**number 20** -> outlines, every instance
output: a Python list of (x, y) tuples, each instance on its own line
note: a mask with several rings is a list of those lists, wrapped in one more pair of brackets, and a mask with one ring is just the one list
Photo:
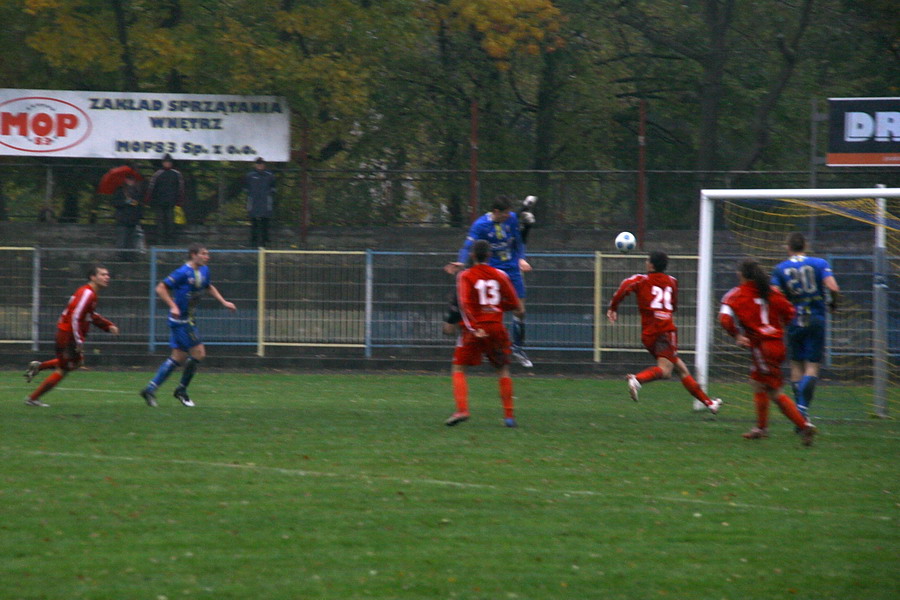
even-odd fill
[(652, 286), (651, 291), (653, 298), (650, 304), (650, 308), (655, 309), (663, 309), (671, 311), (673, 310), (672, 301), (672, 288), (668, 286), (661, 288), (657, 286)]

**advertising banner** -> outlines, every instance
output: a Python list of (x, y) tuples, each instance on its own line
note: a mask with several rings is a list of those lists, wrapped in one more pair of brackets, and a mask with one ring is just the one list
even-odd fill
[(829, 103), (829, 138), (826, 164), (830, 166), (893, 166), (900, 167), (900, 98), (830, 98)]
[(253, 161), (258, 155), (270, 162), (287, 162), (290, 157), (290, 132), (289, 109), (284, 98), (271, 96), (176, 94), (0, 89), (0, 155), (132, 159), (157, 159), (168, 153), (177, 160)]

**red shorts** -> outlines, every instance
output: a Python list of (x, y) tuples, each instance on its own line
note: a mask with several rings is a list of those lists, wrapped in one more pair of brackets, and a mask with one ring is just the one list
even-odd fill
[(677, 347), (677, 331), (666, 331), (660, 333), (648, 335), (642, 335), (641, 341), (649, 353), (655, 358), (664, 358), (674, 363), (678, 360)]
[(752, 366), (750, 378), (763, 384), (768, 388), (778, 390), (783, 386), (782, 366), (786, 357), (786, 348), (782, 340), (773, 339), (760, 342), (751, 346)]
[(83, 354), (77, 351), (75, 340), (72, 332), (57, 329), (55, 350), (57, 358), (59, 362), (59, 367), (65, 371), (73, 371), (79, 368), (83, 362)]
[(481, 364), (483, 355), (487, 357), (488, 361), (496, 368), (509, 364), (510, 344), (508, 333), (502, 323), (489, 323), (480, 327), (489, 335), (482, 338), (476, 337), (472, 332), (465, 330), (458, 340), (453, 359), (453, 364), (458, 365), (476, 366)]

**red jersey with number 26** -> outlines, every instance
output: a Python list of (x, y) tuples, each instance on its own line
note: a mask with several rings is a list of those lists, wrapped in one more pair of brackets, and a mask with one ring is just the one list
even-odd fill
[(457, 291), (461, 316), (464, 326), (470, 330), (478, 329), (479, 325), (492, 322), (502, 322), (503, 312), (517, 308), (518, 300), (514, 287), (505, 273), (495, 268), (485, 264), (477, 264), (461, 273), (457, 279)]
[(616, 311), (622, 300), (631, 293), (635, 294), (637, 303), (641, 316), (642, 336), (654, 336), (660, 333), (677, 330), (673, 320), (673, 314), (677, 307), (677, 279), (664, 273), (652, 272), (645, 274), (636, 274), (622, 281), (618, 289), (609, 304), (609, 310)]
[(736, 335), (739, 326), (752, 344), (757, 345), (764, 340), (782, 340), (784, 326), (792, 320), (796, 313), (794, 306), (779, 290), (772, 289), (766, 302), (762, 300), (755, 284), (750, 281), (733, 288), (723, 296), (719, 317), (720, 323), (732, 336)]

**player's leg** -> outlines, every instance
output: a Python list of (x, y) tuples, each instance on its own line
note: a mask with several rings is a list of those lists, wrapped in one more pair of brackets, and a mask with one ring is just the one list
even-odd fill
[(626, 379), (628, 386), (629, 394), (633, 401), (638, 402), (639, 391), (644, 384), (658, 379), (667, 378), (671, 373), (673, 365), (671, 360), (660, 355), (660, 350), (665, 344), (659, 341), (664, 334), (650, 336), (642, 336), (642, 342), (646, 350), (656, 359), (657, 364), (647, 368), (636, 374), (627, 374)]
[(51, 390), (65, 377), (68, 372), (76, 369), (81, 365), (82, 355), (77, 349), (74, 338), (71, 332), (57, 330), (56, 341), (56, 358), (52, 361), (45, 361), (55, 363), (54, 370), (32, 393), (27, 396), (25, 403), (30, 406), (43, 407), (49, 407), (40, 398)]
[(802, 368), (795, 392), (796, 403), (803, 416), (808, 419), (808, 410), (812, 400), (819, 374), (819, 365), (823, 357), (825, 340), (825, 326), (824, 319), (813, 319), (807, 328), (807, 332), (802, 355)]
[(509, 337), (503, 325), (497, 324), (497, 326), (487, 329), (488, 337), (482, 340), (486, 348), (485, 355), (497, 372), (499, 393), (504, 413), (504, 424), (508, 427), (516, 427), (517, 425), (514, 414), (513, 399), (513, 386), (509, 368), (511, 345)]
[[(196, 370), (206, 355), (205, 351), (205, 347), (202, 343), (198, 343), (190, 348), (185, 364), (180, 382), (173, 392), (174, 397), (178, 399), (184, 406), (192, 407), (196, 406), (187, 393), (187, 388), (190, 384), (195, 374)], [(195, 334), (194, 340), (199, 341)]]
[(676, 357), (674, 365), (680, 377), (681, 382), (684, 388), (698, 401), (707, 407), (713, 414), (717, 414), (722, 403), (722, 399), (716, 398), (711, 400), (692, 376), (687, 366), (680, 357)]
[(171, 354), (162, 363), (153, 377), (139, 394), (150, 407), (157, 407), (156, 392), (172, 373), (183, 364), (187, 358), (190, 345), (190, 338), (188, 334), (187, 324), (181, 324), (169, 323), (170, 331), (170, 342)]
[(504, 424), (508, 427), (516, 427), (517, 423), (515, 419), (513, 401), (513, 386), (508, 364), (501, 367), (497, 370), (499, 392), (504, 412)]
[(756, 416), (756, 425), (747, 432), (742, 434), (745, 439), (760, 439), (768, 437), (768, 426), (769, 398), (764, 384), (751, 376), (751, 385), (754, 395), (754, 405)]
[(58, 358), (46, 361), (30, 361), (23, 375), (27, 383), (30, 383), (33, 379), (40, 371), (52, 368), (56, 368), (59, 364)]
[(444, 423), (448, 426), (454, 426), (469, 419), (468, 388), (465, 370), (466, 366), (475, 366), (481, 363), (482, 350), (477, 338), (469, 332), (464, 332), (457, 342), (451, 367), (452, 388), (456, 410)]
[[(525, 335), (525, 322), (524, 317), (513, 316), (511, 325), (512, 335), (512, 356), (522, 367), (531, 368), (533, 364), (524, 351)], [(523, 277), (520, 270), (517, 268), (503, 271), (508, 274), (517, 294), (521, 300), (525, 306), (526, 291)]]

